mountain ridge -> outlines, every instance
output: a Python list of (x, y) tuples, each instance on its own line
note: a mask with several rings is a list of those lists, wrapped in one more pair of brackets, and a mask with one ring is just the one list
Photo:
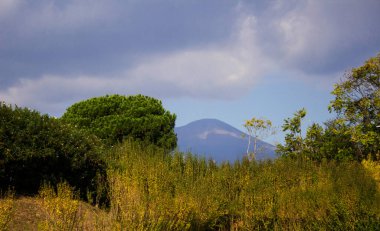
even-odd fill
[[(228, 161), (232, 162), (241, 159), (245, 156), (248, 143), (248, 135), (245, 133), (223, 121), (216, 119), (208, 118), (194, 121), (182, 126), (175, 128), (175, 133), (177, 134), (179, 150), (183, 152), (191, 152), (195, 154), (204, 156), (213, 159), (218, 162)], [(275, 158), (275, 147), (272, 145), (263, 141), (259, 140), (257, 146), (264, 150), (264, 151), (257, 154), (256, 159), (258, 160), (271, 159)]]

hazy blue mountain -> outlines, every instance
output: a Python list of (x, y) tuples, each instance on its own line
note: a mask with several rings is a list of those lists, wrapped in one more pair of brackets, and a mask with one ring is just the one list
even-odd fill
[[(191, 151), (194, 154), (203, 155), (207, 157), (216, 160), (217, 162), (228, 161), (232, 162), (243, 157), (246, 153), (248, 141), (248, 135), (226, 123), (216, 119), (203, 119), (195, 121), (183, 126), (175, 128), (178, 139), (178, 147), (180, 151), (185, 152)], [(257, 160), (261, 160), (271, 158), (275, 158), (275, 146), (259, 140), (258, 145), (261, 151), (256, 157)], [(252, 146), (250, 150), (252, 151)]]

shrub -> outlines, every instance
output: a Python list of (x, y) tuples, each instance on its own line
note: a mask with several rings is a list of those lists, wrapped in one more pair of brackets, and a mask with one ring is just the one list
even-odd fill
[(95, 137), (64, 123), (59, 120), (25, 108), (13, 107), (0, 102), (0, 189), (4, 190), (10, 187), (14, 188), (15, 192), (20, 194), (33, 194), (37, 193), (41, 182), (46, 182), (54, 185), (64, 180), (81, 192), (81, 198), (85, 198), (88, 192), (92, 193), (94, 197), (99, 197), (98, 188), (98, 182), (106, 177), (106, 166), (100, 155), (101, 142)]

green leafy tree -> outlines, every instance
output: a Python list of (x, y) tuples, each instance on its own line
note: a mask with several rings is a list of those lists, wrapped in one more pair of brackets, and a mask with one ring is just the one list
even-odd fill
[(332, 93), (336, 98), (330, 102), (329, 111), (333, 111), (337, 113), (337, 119), (348, 128), (348, 131), (345, 130), (341, 133), (350, 133), (351, 137), (351, 141), (354, 145), (353, 149), (355, 153), (355, 158), (359, 160), (365, 158), (369, 155), (376, 156), (380, 155), (380, 127), (378, 127), (380, 124), (380, 53), (375, 57), (371, 58), (364, 63), (364, 65), (357, 68), (353, 68), (350, 72), (345, 75), (345, 79), (340, 83), (335, 85), (335, 87)]
[[(251, 160), (255, 159), (259, 151), (259, 147), (257, 145), (258, 140), (266, 137), (270, 135), (274, 134), (275, 131), (270, 120), (263, 119), (259, 119), (254, 117), (252, 119), (248, 120), (245, 121), (244, 127), (245, 127), (248, 134), (247, 156)], [(249, 150), (251, 146), (251, 138), (253, 138), (253, 152), (249, 152)]]
[(174, 130), (176, 115), (171, 113), (163, 108), (161, 101), (148, 96), (138, 95), (133, 96), (107, 95), (106, 96), (93, 98), (76, 103), (68, 108), (62, 119), (74, 125), (79, 128), (87, 130), (102, 139), (108, 144), (112, 145), (122, 141), (127, 138), (131, 138), (135, 140), (150, 143), (166, 149), (173, 149), (176, 145), (177, 139)]
[(302, 136), (302, 129), (301, 124), (302, 120), (306, 115), (307, 114), (306, 109), (303, 108), (295, 113), (293, 118), (291, 118), (285, 119), (285, 123), (282, 127), (284, 132), (289, 130), (289, 133), (285, 135), (285, 145), (280, 145), (282, 144), (277, 145), (277, 147), (276, 152), (285, 157), (293, 157), (291, 158), (298, 156), (303, 153), (304, 146), (304, 142)]
[(98, 138), (93, 135), (88, 134), (47, 115), (42, 115), (36, 111), (32, 111), (26, 108), (13, 107), (4, 103), (0, 103), (0, 190), (7, 190), (9, 187), (15, 189), (17, 193), (22, 193), (30, 194), (37, 193), (41, 183), (48, 183), (55, 185), (61, 181), (67, 181), (81, 193), (83, 199), (89, 192), (95, 199), (103, 193), (97, 194), (100, 185), (96, 183), (106, 181), (106, 166), (100, 155), (100, 148), (102, 144)]
[(324, 134), (325, 136), (324, 130), (322, 126), (316, 123), (313, 123), (307, 130), (305, 140), (304, 138), (305, 146), (305, 150), (304, 150), (307, 156), (311, 157), (313, 159), (321, 160), (324, 156), (322, 152), (322, 148), (324, 144), (325, 140)]
[(352, 141), (349, 127), (340, 120), (334, 119), (335, 120), (330, 120), (324, 123), (324, 126), (315, 123), (308, 127), (304, 140), (304, 145), (303, 154), (308, 158), (315, 161), (322, 161), (323, 159), (343, 161), (341, 160), (354, 160), (355, 158), (353, 149), (354, 145)]
[(326, 122), (325, 123), (326, 128), (325, 128), (323, 136), (323, 143), (321, 149), (324, 154), (324, 157), (328, 159), (332, 159), (340, 161), (343, 160), (355, 160), (354, 149), (355, 144), (352, 141), (351, 136), (350, 129), (342, 120), (338, 119), (334, 119)]

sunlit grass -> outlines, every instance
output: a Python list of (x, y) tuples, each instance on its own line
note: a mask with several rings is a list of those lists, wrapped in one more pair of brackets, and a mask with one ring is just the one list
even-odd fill
[(179, 225), (178, 229), (170, 227), (171, 230), (182, 230), (188, 228), (193, 230), (212, 229), (240, 229), (244, 230), (267, 229), (290, 229), (294, 230), (315, 229), (346, 229), (350, 230), (363, 228), (374, 229), (379, 226), (379, 204), (380, 200), (375, 181), (371, 178), (360, 164), (353, 162), (342, 163), (330, 162), (316, 163), (304, 160), (280, 160), (260, 163), (250, 162), (246, 160), (232, 164), (225, 163), (218, 167), (212, 162), (189, 155), (152, 153), (131, 144), (127, 144), (116, 151), (118, 158), (118, 170), (111, 170), (109, 177), (115, 181), (110, 187), (112, 196), (111, 201), (111, 207), (116, 211), (115, 204), (119, 212), (119, 222), (130, 225), (138, 229), (143, 228), (162, 227), (161, 231), (168, 228), (167, 224), (174, 221)]
[[(122, 145), (106, 153), (109, 165), (108, 178), (109, 206), (101, 210), (79, 201), (74, 189), (65, 183), (53, 187), (45, 186), (41, 188), (38, 200), (42, 215), (35, 229), (44, 230), (378, 230), (380, 225), (380, 195), (373, 174), (378, 172), (372, 163), (363, 162), (363, 164), (352, 162), (339, 163), (331, 161), (316, 163), (306, 160), (281, 160), (262, 162), (251, 162), (246, 159), (232, 164), (228, 163), (217, 165), (213, 162), (188, 154), (175, 153), (167, 154), (161, 150), (153, 148), (144, 148), (132, 142), (127, 142)], [(15, 214), (10, 209), (14, 199), (10, 196), (0, 201), (8, 203), (0, 216), (6, 226)]]
[(7, 230), (9, 229), (9, 225), (12, 219), (14, 211), (14, 196), (12, 192), (10, 191), (8, 192), (0, 198), (0, 230)]
[(41, 206), (44, 211), (46, 219), (37, 226), (39, 230), (78, 230), (82, 230), (83, 216), (80, 212), (79, 201), (75, 196), (72, 188), (66, 183), (59, 183), (56, 187), (56, 191), (52, 186), (48, 185), (43, 185), (39, 191), (39, 195), (42, 199), (41, 202)]

